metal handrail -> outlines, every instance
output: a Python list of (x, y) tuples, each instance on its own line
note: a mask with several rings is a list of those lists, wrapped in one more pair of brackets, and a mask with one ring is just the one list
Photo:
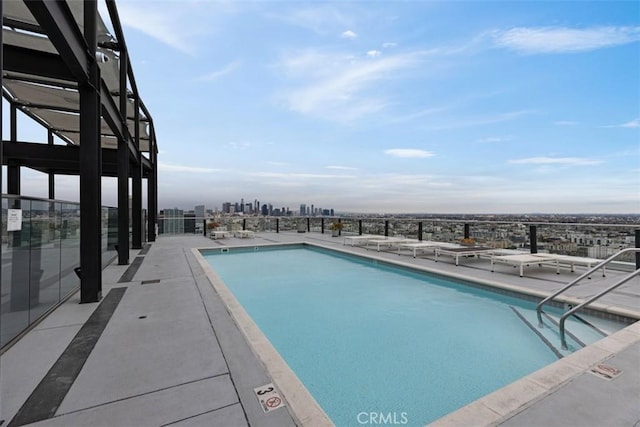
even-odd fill
[(628, 275), (624, 277), (616, 283), (598, 294), (585, 301), (563, 314), (560, 319), (559, 324), (560, 329), (561, 345), (562, 349), (566, 350), (568, 348), (566, 343), (565, 330), (565, 322), (568, 317), (585, 306), (596, 300), (602, 296), (615, 289), (628, 281), (634, 277), (640, 274), (640, 269), (637, 269)]
[(541, 314), (543, 305), (568, 289), (575, 285), (579, 282), (586, 277), (590, 276), (591, 274), (612, 261), (619, 256), (624, 253), (631, 252), (640, 252), (640, 248), (627, 248), (620, 251), (606, 259), (601, 262), (595, 266), (589, 269), (583, 274), (578, 277), (569, 283), (564, 287), (551, 295), (542, 300), (536, 307), (538, 322), (538, 327), (543, 328), (543, 323)]

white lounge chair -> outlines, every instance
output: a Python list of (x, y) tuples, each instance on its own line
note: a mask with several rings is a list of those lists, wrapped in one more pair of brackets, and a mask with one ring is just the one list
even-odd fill
[(548, 254), (519, 254), (515, 255), (504, 255), (492, 256), (491, 261), (491, 271), (494, 272), (494, 263), (505, 263), (510, 265), (519, 266), (519, 273), (520, 277), (523, 277), (523, 272), (524, 266), (533, 265), (550, 265), (556, 267), (556, 274), (559, 274), (560, 266), (559, 260), (555, 257)]
[(404, 243), (417, 242), (417, 239), (410, 239), (398, 237), (381, 237), (373, 238), (366, 241), (366, 245), (367, 249), (370, 244), (375, 245), (379, 253), (381, 247), (388, 247), (390, 248), (398, 245)]
[(253, 231), (247, 230), (237, 230), (235, 231), (234, 232), (234, 237), (241, 238), (248, 238), (253, 237), (254, 233)]
[[(553, 254), (543, 254), (555, 258), (559, 261), (561, 267), (566, 265), (570, 270), (571, 272), (575, 272), (575, 265), (581, 265), (586, 266), (588, 270), (604, 260), (599, 259), (584, 257), (571, 256), (567, 255)], [(606, 275), (606, 266), (601, 267), (603, 277), (607, 276)], [(592, 277), (588, 276), (589, 280)]]
[(402, 243), (398, 245), (398, 255), (402, 249), (411, 249), (413, 253), (413, 257), (416, 258), (418, 251), (430, 250), (433, 252), (435, 252), (437, 248), (457, 248), (462, 247), (457, 244), (451, 243), (432, 241), (419, 241), (417, 242)]
[(226, 231), (211, 231), (210, 234), (210, 238), (213, 239), (219, 239), (227, 237), (228, 232)]
[(435, 261), (438, 261), (439, 256), (443, 255), (447, 255), (455, 257), (455, 265), (458, 266), (460, 257), (479, 256), (483, 254), (488, 254), (496, 250), (495, 248), (483, 247), (468, 247), (463, 246), (455, 248), (437, 248), (435, 252)]
[(345, 236), (344, 239), (343, 245), (346, 245), (348, 241), (349, 242), (351, 243), (351, 246), (355, 246), (359, 243), (362, 244), (366, 244), (367, 240), (369, 240), (375, 238), (382, 238), (385, 236), (365, 235), (358, 235), (356, 236)]

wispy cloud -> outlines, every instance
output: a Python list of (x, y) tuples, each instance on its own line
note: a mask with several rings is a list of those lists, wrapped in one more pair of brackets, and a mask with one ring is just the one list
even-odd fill
[(357, 38), (357, 34), (354, 31), (350, 30), (345, 30), (341, 35), (342, 38), (353, 39)]
[(420, 59), (420, 52), (389, 55), (369, 60), (342, 53), (336, 54), (307, 51), (295, 53), (282, 59), (278, 67), (290, 78), (292, 86), (298, 83), (298, 87), (287, 90), (280, 94), (280, 98), (290, 110), (303, 114), (321, 117), (327, 119), (345, 122), (354, 120), (379, 111), (386, 105), (385, 97), (377, 91), (376, 83), (382, 80), (400, 78), (400, 72), (416, 65)]
[[(161, 6), (155, 7), (149, 2), (123, 2), (118, 4), (119, 15), (123, 25), (137, 30), (159, 41), (164, 44), (189, 55), (195, 55), (197, 51), (197, 45), (195, 41), (200, 35), (210, 32), (211, 25), (205, 25), (207, 19), (191, 19), (194, 15), (202, 18), (202, 14), (206, 12), (209, 8), (201, 8), (196, 4), (185, 6), (181, 3), (162, 2)], [(193, 12), (197, 6), (197, 13)]]
[(513, 138), (510, 137), (486, 137), (476, 140), (476, 142), (481, 143), (499, 143), (509, 141)]
[(640, 128), (640, 117), (625, 123), (614, 125), (609, 125), (603, 126), (601, 127), (610, 128), (630, 128), (634, 129), (636, 128)]
[(387, 48), (393, 48), (397, 46), (397, 43), (391, 42), (386, 42), (382, 44), (382, 47), (386, 49)]
[(199, 80), (204, 81), (213, 81), (223, 76), (231, 73), (237, 69), (240, 65), (240, 61), (233, 61), (220, 69), (207, 74), (200, 77)]
[(345, 166), (334, 165), (330, 165), (325, 167), (326, 169), (339, 170), (358, 170), (358, 168)]
[(349, 179), (356, 178), (356, 176), (352, 175), (319, 174), (301, 173), (272, 172), (252, 172), (247, 175), (251, 176), (265, 178), (275, 178), (283, 180), (298, 179)]
[(334, 34), (344, 28), (350, 28), (352, 24), (351, 20), (337, 8), (327, 3), (319, 3), (318, 6), (296, 9), (284, 15), (271, 15), (286, 22), (291, 25), (307, 29), (321, 35)]
[(580, 124), (576, 121), (560, 120), (562, 121), (554, 121), (553, 123), (554, 125), (563, 126), (573, 126), (578, 124)]
[(223, 169), (219, 169), (198, 167), (172, 164), (162, 162), (158, 162), (158, 167), (160, 171), (165, 172), (174, 172), (197, 173), (218, 173), (223, 171)]
[(375, 50), (370, 50), (365, 54), (370, 57), (377, 57), (381, 55), (382, 53), (381, 51)]
[(251, 147), (251, 143), (242, 141), (243, 142), (237, 142), (233, 141), (228, 143), (228, 146), (233, 149), (242, 150), (246, 150), (250, 148)]
[(460, 128), (474, 126), (484, 125), (504, 122), (514, 120), (518, 118), (539, 113), (534, 110), (517, 110), (513, 111), (476, 117), (465, 118), (463, 117), (450, 122), (430, 127), (433, 130), (443, 130)]
[(513, 159), (508, 161), (509, 164), (523, 164), (546, 165), (581, 166), (602, 164), (602, 161), (588, 158), (570, 157), (530, 157), (532, 158)]
[(384, 151), (384, 153), (393, 157), (406, 158), (426, 158), (436, 156), (433, 152), (428, 151), (419, 149), (389, 149)]
[(602, 26), (578, 29), (563, 27), (518, 27), (503, 31), (499, 30), (490, 33), (495, 45), (526, 54), (538, 54), (561, 53), (583, 52), (622, 45), (640, 41), (640, 27), (624, 27)]

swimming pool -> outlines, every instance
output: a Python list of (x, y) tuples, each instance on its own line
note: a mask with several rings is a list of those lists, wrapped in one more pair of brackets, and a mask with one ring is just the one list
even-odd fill
[(317, 249), (297, 247), (275, 250), (262, 247), (225, 253), (203, 252), (204, 256), (269, 340), (290, 366), (337, 426), (358, 425), (371, 420), (371, 416), (404, 425), (423, 425), (554, 361), (558, 358), (520, 317), (534, 319), (535, 304), (520, 299), (496, 294), (433, 276)]

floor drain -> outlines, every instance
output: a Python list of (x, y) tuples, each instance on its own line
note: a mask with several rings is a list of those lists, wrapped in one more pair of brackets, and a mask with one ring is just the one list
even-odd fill
[(139, 316), (138, 319), (144, 319), (148, 317), (145, 315), (141, 315), (143, 316)]
[(141, 285), (150, 284), (159, 283), (160, 281), (160, 279), (155, 279), (151, 280), (147, 280), (141, 281)]

